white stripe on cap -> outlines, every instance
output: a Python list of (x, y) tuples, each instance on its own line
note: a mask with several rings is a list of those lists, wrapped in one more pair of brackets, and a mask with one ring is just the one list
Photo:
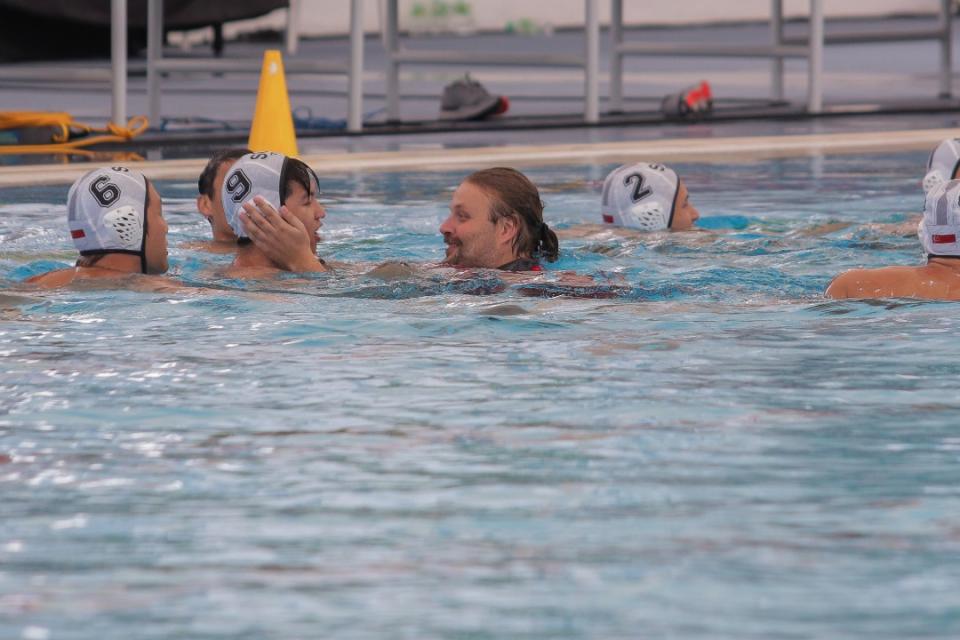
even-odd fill
[(232, 166), (225, 177), (221, 191), (221, 197), (227, 222), (238, 237), (247, 237), (239, 217), (243, 204), (260, 195), (278, 211), (281, 205), (281, 180), (287, 159), (284, 155), (272, 152), (257, 152), (244, 155)]
[(611, 224), (647, 231), (658, 231), (668, 229), (679, 188), (679, 178), (675, 171), (663, 165), (654, 163), (639, 163), (621, 166), (610, 173), (604, 183), (601, 210), (604, 222)]
[(74, 245), (81, 253), (100, 251), (120, 251), (138, 253), (142, 252), (145, 228), (147, 181), (141, 173), (122, 167), (93, 169), (72, 184), (68, 196), (68, 225)]
[(960, 187), (960, 180), (952, 180), (938, 185), (926, 194), (924, 215), (918, 229), (918, 235), (922, 246), (928, 255), (960, 256)]

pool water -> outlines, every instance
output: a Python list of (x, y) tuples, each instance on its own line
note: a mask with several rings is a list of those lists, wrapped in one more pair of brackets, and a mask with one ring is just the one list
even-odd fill
[[(216, 274), (230, 259), (182, 247), (208, 233), (188, 182), (160, 182), (170, 229), (172, 275), (200, 289), (158, 294), (103, 290), (27, 291), (22, 279), (73, 259), (63, 227), (65, 188), (0, 189), (0, 638), (212, 638), (956, 638), (960, 633), (960, 397), (959, 315), (953, 303), (909, 301), (825, 301), (821, 294), (832, 276), (847, 267), (920, 263), (918, 241), (868, 224), (903, 221), (923, 205), (919, 185), (926, 153), (781, 159), (731, 165), (676, 163), (711, 233), (569, 240), (547, 279), (564, 269), (594, 275), (605, 298), (563, 296), (555, 282), (522, 289), (490, 273), (459, 278), (438, 270), (390, 282), (349, 273), (245, 283)], [(322, 175), (328, 209), (321, 255), (344, 262), (438, 261), (444, 248), (436, 231), (461, 172)], [(548, 223), (563, 228), (596, 216), (599, 182), (611, 165), (530, 168), (527, 172), (543, 189)], [(851, 226), (818, 236), (815, 226), (839, 220)]]

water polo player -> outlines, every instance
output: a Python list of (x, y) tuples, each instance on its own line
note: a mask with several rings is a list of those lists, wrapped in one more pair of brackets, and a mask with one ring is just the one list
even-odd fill
[(72, 240), (80, 255), (75, 267), (42, 274), (29, 279), (28, 283), (49, 288), (62, 286), (81, 279), (105, 279), (127, 277), (133, 274), (162, 274), (168, 270), (167, 239), (167, 225), (162, 215), (161, 199), (156, 189), (143, 174), (123, 167), (93, 169), (77, 180), (69, 189), (67, 203), (67, 221)]
[[(318, 199), (319, 188), (316, 174), (302, 161), (276, 153), (258, 152), (242, 156), (228, 171), (222, 185), (221, 194), (226, 220), (238, 238), (238, 251), (232, 267), (235, 275), (244, 275), (243, 269), (279, 269), (301, 272), (329, 270), (317, 256), (318, 231), (326, 214)], [(276, 255), (278, 246), (284, 259), (273, 260), (270, 255)], [(255, 275), (246, 271), (245, 275)]]
[(924, 214), (918, 228), (919, 241), (927, 258), (927, 264), (920, 266), (894, 266), (872, 269), (855, 269), (837, 276), (830, 284), (825, 295), (832, 298), (875, 298), (906, 297), (948, 300), (960, 300), (960, 179), (937, 184), (926, 194)]

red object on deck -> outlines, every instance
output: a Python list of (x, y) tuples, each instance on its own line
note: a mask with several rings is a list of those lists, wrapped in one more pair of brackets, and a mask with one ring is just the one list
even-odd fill
[(707, 110), (708, 106), (712, 107), (712, 91), (708, 81), (702, 81), (700, 85), (686, 92), (683, 99), (691, 111), (702, 111)]

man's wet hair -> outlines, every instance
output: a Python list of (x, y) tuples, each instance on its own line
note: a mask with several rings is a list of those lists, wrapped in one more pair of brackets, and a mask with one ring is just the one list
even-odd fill
[(215, 198), (214, 187), (214, 179), (219, 168), (223, 163), (236, 160), (250, 152), (250, 150), (245, 148), (230, 148), (216, 151), (211, 157), (198, 178), (198, 191), (200, 195), (205, 195), (211, 198)]
[(468, 182), (482, 189), (492, 199), (491, 222), (495, 223), (502, 218), (514, 218), (518, 224), (518, 232), (513, 244), (514, 251), (520, 257), (540, 258), (550, 262), (557, 261), (559, 254), (559, 243), (556, 235), (543, 221), (543, 204), (537, 188), (526, 176), (512, 168), (496, 167), (475, 172), (466, 178), (464, 182)]
[(281, 185), (280, 202), (282, 206), (290, 194), (290, 183), (294, 182), (302, 186), (307, 193), (309, 193), (314, 190), (313, 185), (317, 181), (317, 177), (314, 171), (305, 163), (298, 159), (288, 157), (285, 173), (286, 184)]

